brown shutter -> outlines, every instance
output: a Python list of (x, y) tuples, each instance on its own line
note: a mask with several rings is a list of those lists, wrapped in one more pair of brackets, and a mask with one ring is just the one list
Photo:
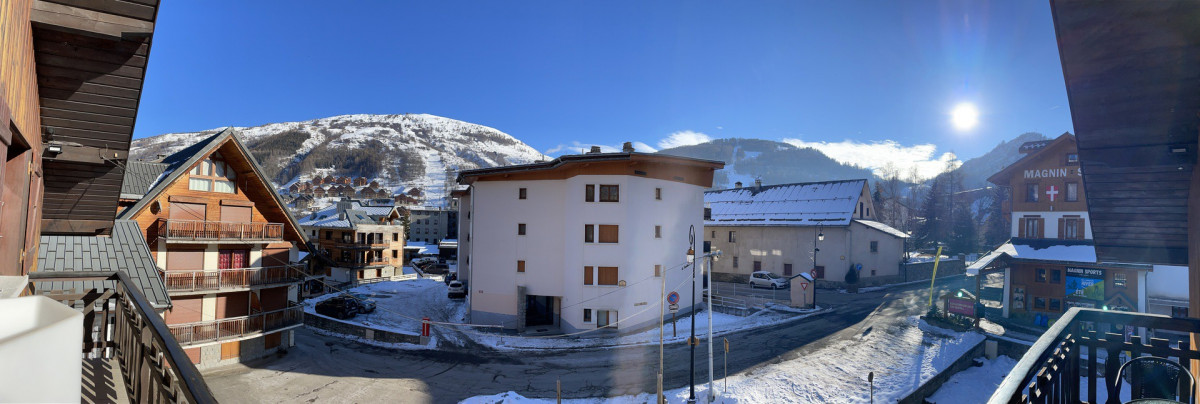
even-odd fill
[(599, 285), (618, 285), (618, 267), (598, 267), (599, 275)]
[(589, 266), (584, 266), (584, 285), (593, 285), (593, 267)]
[(165, 319), (168, 324), (181, 324), (201, 321), (202, 317), (203, 298), (199, 297), (189, 298), (177, 297), (171, 299), (173, 308), (165, 313)]
[(617, 243), (618, 241), (619, 226), (615, 225), (599, 225), (599, 243)]
[(1076, 219), (1077, 233), (1077, 239), (1085, 239), (1085, 224), (1086, 220), (1082, 218)]
[(221, 215), (219, 220), (225, 222), (248, 223), (252, 221), (252, 208), (243, 206), (230, 206), (224, 205), (220, 207), (220, 213)]
[(525, 261), (523, 260), (518, 260), (517, 263), (517, 272), (525, 272)]
[(1028, 221), (1024, 218), (1019, 218), (1018, 221), (1018, 237), (1026, 237), (1026, 223)]
[(1045, 227), (1045, 219), (1043, 218), (1038, 218), (1037, 221), (1037, 237), (1040, 238), (1045, 238), (1044, 225)]
[(204, 269), (204, 250), (172, 250), (167, 252), (167, 260), (166, 267), (168, 271), (195, 270), (200, 270)]
[(205, 220), (206, 208), (206, 204), (175, 202), (171, 202), (169, 209), (169, 219), (184, 220), (197, 220), (201, 221)]
[(278, 287), (280, 288), (263, 289), (261, 292), (261, 296), (262, 308), (264, 312), (268, 312), (283, 309), (287, 307), (287, 299), (288, 295), (287, 291), (288, 287)]
[(286, 248), (264, 248), (262, 252), (262, 266), (266, 267), (271, 266), (277, 266), (289, 264), (290, 249)]
[(1066, 223), (1065, 218), (1059, 218), (1058, 221), (1058, 239), (1062, 239), (1065, 238), (1065, 233), (1066, 235), (1065, 229)]

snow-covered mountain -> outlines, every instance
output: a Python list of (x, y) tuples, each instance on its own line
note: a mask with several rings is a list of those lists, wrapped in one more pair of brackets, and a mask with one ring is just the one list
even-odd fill
[[(318, 175), (360, 177), (376, 181), (384, 188), (395, 194), (415, 188), (421, 189), (426, 201), (433, 202), (444, 196), (444, 186), (458, 170), (528, 163), (548, 159), (545, 155), (510, 135), (489, 127), (426, 114), (378, 115), (359, 114), (338, 116), (301, 122), (277, 123), (254, 127), (237, 127), (239, 137), (247, 146), (278, 189), (285, 190), (295, 182), (309, 180)], [(221, 129), (200, 132), (167, 134), (134, 140), (130, 156), (135, 159), (153, 159), (160, 155), (171, 154)]]

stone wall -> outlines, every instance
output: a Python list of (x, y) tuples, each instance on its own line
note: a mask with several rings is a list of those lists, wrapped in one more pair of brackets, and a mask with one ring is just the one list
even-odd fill
[(304, 316), (305, 326), (340, 334), (348, 335), (367, 340), (376, 341), (384, 343), (400, 343), (421, 344), (420, 337), (417, 329), (411, 334), (375, 329), (363, 326), (343, 322), (330, 319), (316, 315), (307, 314)]

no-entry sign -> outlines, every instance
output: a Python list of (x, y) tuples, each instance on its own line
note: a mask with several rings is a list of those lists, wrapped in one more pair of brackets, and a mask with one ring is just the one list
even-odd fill
[(673, 291), (669, 295), (668, 293), (667, 299), (668, 303), (672, 304), (673, 305), (679, 303), (680, 297), (678, 293)]

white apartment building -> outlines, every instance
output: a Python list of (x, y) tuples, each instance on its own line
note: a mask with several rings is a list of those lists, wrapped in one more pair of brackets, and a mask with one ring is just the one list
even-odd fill
[[(459, 199), (459, 275), (469, 286), (470, 321), (475, 324), (495, 324), (522, 332), (528, 327), (557, 328), (566, 333), (608, 327), (624, 334), (657, 324), (664, 281), (667, 292), (679, 292), (681, 313), (692, 308), (691, 268), (685, 268), (690, 226), (695, 228), (697, 254), (703, 245), (703, 190), (711, 185), (714, 171), (723, 167), (723, 162), (635, 152), (628, 145), (621, 153), (600, 153), (596, 147), (588, 154), (563, 156), (548, 162), (463, 171), (457, 180), (470, 188), (454, 192)], [(696, 282), (696, 295), (699, 300), (701, 282)]]

